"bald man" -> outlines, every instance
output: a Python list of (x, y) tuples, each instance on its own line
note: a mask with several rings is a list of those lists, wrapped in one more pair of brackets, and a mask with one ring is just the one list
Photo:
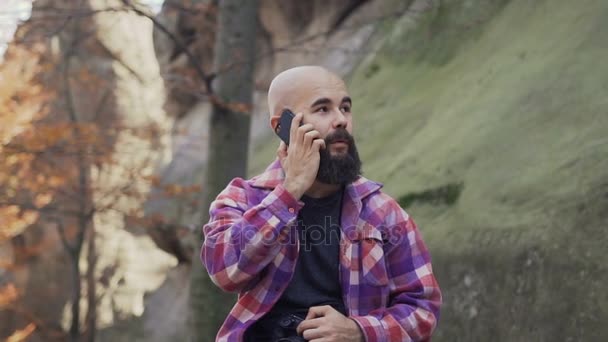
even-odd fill
[(225, 291), (238, 292), (239, 298), (217, 334), (217, 341), (428, 341), (437, 323), (441, 301), (441, 293), (433, 273), (429, 253), (413, 220), (391, 197), (381, 191), (382, 185), (361, 176), (361, 164), (353, 136), (352, 100), (342, 79), (326, 69), (315, 66), (305, 66), (286, 70), (275, 77), (269, 88), (268, 101), (271, 128), (276, 130), (282, 112), (287, 109), (297, 113), (290, 128), (289, 147), (282, 141), (277, 151), (277, 159), (261, 174), (248, 180), (235, 178), (210, 206), (210, 222), (203, 227), (206, 238), (200, 256), (213, 282)]

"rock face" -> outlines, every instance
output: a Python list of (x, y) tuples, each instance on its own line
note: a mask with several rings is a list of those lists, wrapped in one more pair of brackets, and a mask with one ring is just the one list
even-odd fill
[[(134, 184), (130, 172), (135, 169), (144, 174), (153, 175), (154, 170), (170, 158), (170, 131), (172, 123), (163, 110), (164, 89), (159, 66), (155, 57), (152, 36), (152, 23), (146, 18), (132, 12), (101, 12), (93, 17), (91, 23), (95, 33), (91, 48), (84, 52), (80, 63), (103, 67), (113, 86), (109, 89), (114, 105), (112, 111), (119, 126), (133, 129), (121, 129), (115, 138), (114, 163), (108, 167), (100, 166), (95, 177), (96, 186), (116, 189), (127, 188), (143, 193), (148, 192), (149, 183)], [(131, 316), (141, 316), (144, 311), (143, 297), (145, 293), (158, 288), (164, 279), (165, 272), (176, 263), (175, 257), (159, 250), (147, 234), (133, 230), (127, 230), (126, 220), (128, 213), (141, 209), (142, 202), (125, 194), (112, 199), (115, 210), (98, 213), (94, 219), (99, 254), (97, 269), (101, 278), (107, 270), (107, 287), (100, 287), (104, 295), (98, 309), (98, 327), (102, 329), (111, 326), (119, 319)], [(102, 10), (109, 7), (119, 8), (123, 2), (116, 0), (89, 0), (91, 10)], [(137, 128), (150, 127), (158, 134), (151, 139), (137, 134)], [(105, 198), (93, 198), (94, 202), (102, 204)]]

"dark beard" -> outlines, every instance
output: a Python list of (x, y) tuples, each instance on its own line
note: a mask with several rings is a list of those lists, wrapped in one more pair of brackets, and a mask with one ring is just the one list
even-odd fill
[[(344, 185), (349, 184), (356, 180), (361, 173), (361, 163), (353, 137), (345, 129), (341, 128), (325, 138), (326, 148), (320, 150), (320, 164), (316, 179), (321, 182), (327, 184), (335, 184)], [(348, 143), (348, 153), (334, 156), (330, 155), (329, 147), (331, 143), (341, 139)]]

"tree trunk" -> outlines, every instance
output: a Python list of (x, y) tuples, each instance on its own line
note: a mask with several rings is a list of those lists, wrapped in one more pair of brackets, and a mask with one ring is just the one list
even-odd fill
[[(78, 178), (77, 191), (78, 199), (77, 232), (73, 247), (71, 249), (68, 243), (63, 243), (72, 256), (73, 286), (72, 319), (70, 329), (70, 338), (72, 342), (80, 342), (80, 301), (82, 293), (81, 284), (81, 275), (79, 267), (79, 262), (82, 250), (84, 239), (91, 216), (89, 214), (90, 199), (89, 190), (90, 183), (89, 178), (89, 164), (86, 157), (84, 147), (78, 143), (76, 152), (75, 161), (78, 168)], [(63, 78), (66, 103), (66, 109), (71, 126), (73, 137), (75, 142), (81, 142), (83, 135), (79, 126), (82, 121), (79, 117), (75, 105), (74, 98), (70, 83), (70, 75), (71, 59), (74, 53), (74, 45), (70, 45), (64, 56), (63, 74)]]
[(80, 337), (80, 329), (79, 325), (80, 313), (81, 284), (80, 276), (79, 263), (79, 259), (80, 253), (75, 251), (75, 252), (70, 253), (70, 258), (72, 269), (72, 294), (71, 313), (72, 315), (69, 333), (71, 342), (78, 342)]
[[(221, 0), (219, 7), (218, 29), (216, 36), (214, 67), (217, 76), (214, 82), (214, 93), (216, 97), (210, 124), (209, 152), (202, 210), (202, 222), (207, 223), (209, 206), (221, 190), (235, 177), (245, 177), (247, 169), (247, 159), (250, 124), (250, 107), (252, 100), (255, 45), (257, 14), (257, 0)], [(194, 254), (190, 299), (191, 310), (190, 327), (192, 341), (213, 341), (220, 326), (234, 302), (235, 296), (224, 293), (211, 282), (199, 259), (200, 252), (197, 248)], [(203, 237), (201, 230), (197, 235), (197, 239), (202, 242)]]
[(97, 305), (96, 282), (95, 272), (97, 261), (97, 254), (95, 241), (96, 235), (94, 226), (91, 225), (88, 243), (87, 266), (86, 280), (87, 284), (87, 309), (86, 318), (87, 342), (94, 342), (96, 335)]

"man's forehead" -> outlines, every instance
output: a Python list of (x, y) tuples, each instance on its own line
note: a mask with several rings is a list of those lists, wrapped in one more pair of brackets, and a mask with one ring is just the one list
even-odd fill
[(320, 98), (326, 98), (339, 102), (343, 98), (348, 96), (348, 94), (345, 83), (340, 77), (324, 68), (316, 66), (304, 66), (290, 69), (283, 72), (276, 76), (271, 83), (269, 90), (269, 105), (272, 111), (280, 110), (276, 106), (292, 104), (310, 105)]
[(321, 67), (313, 66), (304, 66), (286, 70), (275, 77), (271, 83), (269, 93), (293, 90), (312, 90), (316, 88), (332, 87), (333, 88), (345, 87), (344, 83), (340, 77), (329, 71)]
[(352, 102), (347, 91), (345, 87), (337, 87), (317, 87), (306, 93), (302, 92), (300, 95), (300, 100), (308, 102), (307, 104), (311, 106), (320, 103), (333, 103), (337, 104), (345, 101)]
[(342, 81), (338, 79), (339, 80), (327, 80), (323, 82), (314, 81), (309, 83), (305, 83), (301, 84), (301, 86), (299, 90), (309, 92), (307, 93), (320, 95), (323, 94), (327, 94), (348, 93), (345, 85)]
[(349, 95), (345, 84), (339, 77), (309, 77), (307, 78), (303, 78), (297, 82), (294, 82), (291, 86), (284, 89), (285, 90), (282, 95), (292, 99), (297, 99), (305, 101), (313, 101), (317, 98), (325, 97), (334, 100)]

